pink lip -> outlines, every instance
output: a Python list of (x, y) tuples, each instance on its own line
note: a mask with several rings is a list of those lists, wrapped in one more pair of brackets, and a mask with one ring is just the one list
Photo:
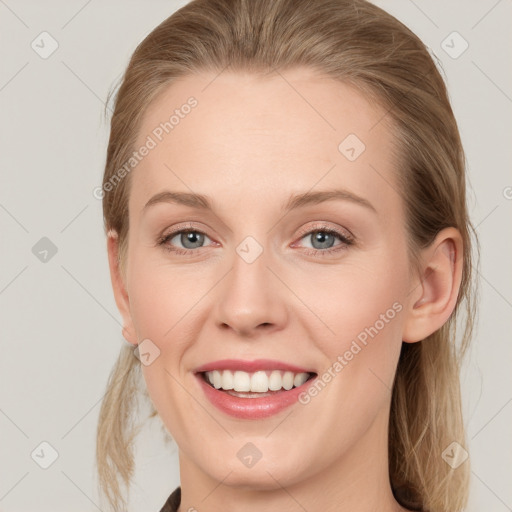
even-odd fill
[(216, 370), (239, 370), (248, 372), (254, 372), (260, 370), (276, 370), (291, 371), (295, 373), (315, 373), (302, 368), (277, 361), (260, 359), (252, 361), (232, 360), (221, 360), (201, 366), (195, 370), (195, 375), (206, 397), (219, 410), (231, 416), (242, 419), (263, 419), (278, 413), (296, 403), (300, 394), (310, 386), (315, 379), (311, 379), (300, 386), (287, 391), (283, 390), (261, 398), (244, 398), (233, 396), (224, 391), (218, 390), (206, 382), (201, 373)]
[(276, 370), (291, 371), (295, 373), (316, 373), (312, 370), (306, 369), (279, 361), (264, 359), (260, 359), (249, 361), (230, 359), (223, 359), (200, 366), (193, 371), (196, 373), (217, 370), (241, 370), (249, 373), (258, 371), (259, 370)]

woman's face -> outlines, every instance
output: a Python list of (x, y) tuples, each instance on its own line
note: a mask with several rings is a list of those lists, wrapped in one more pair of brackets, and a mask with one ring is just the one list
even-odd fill
[[(375, 456), (386, 454), (390, 396), (411, 297), (403, 205), (395, 179), (391, 132), (385, 110), (369, 104), (354, 88), (299, 69), (265, 77), (242, 73), (200, 74), (183, 78), (168, 88), (146, 112), (136, 146), (148, 148), (132, 173), (129, 206), (130, 223), (125, 286), (129, 304), (127, 332), (131, 343), (142, 343), (143, 373), (152, 402), (180, 449), (181, 466), (227, 484), (265, 488), (296, 483), (349, 460), (352, 468), (371, 466)], [(250, 396), (220, 389), (219, 385), (258, 392)], [(213, 386), (205, 382), (205, 370), (212, 371)]]

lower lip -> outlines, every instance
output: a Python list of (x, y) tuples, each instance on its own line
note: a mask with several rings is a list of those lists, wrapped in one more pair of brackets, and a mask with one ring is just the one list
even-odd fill
[(284, 390), (269, 396), (258, 398), (242, 398), (231, 395), (224, 391), (220, 391), (210, 385), (206, 382), (201, 374), (195, 374), (206, 396), (214, 406), (223, 412), (231, 416), (242, 419), (262, 419), (276, 414), (298, 402), (298, 396), (313, 382), (314, 378), (310, 379), (305, 383), (288, 391)]

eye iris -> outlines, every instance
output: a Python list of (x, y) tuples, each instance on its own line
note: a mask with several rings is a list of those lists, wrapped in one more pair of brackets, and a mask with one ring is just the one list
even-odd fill
[[(185, 232), (181, 234), (181, 239), (180, 241), (184, 247), (193, 249), (201, 246), (204, 240), (204, 235), (200, 233), (194, 232)], [(193, 246), (186, 245), (190, 242)]]
[[(315, 249), (323, 249), (332, 247), (334, 242), (334, 235), (330, 233), (323, 231), (319, 231), (311, 235), (313, 240), (313, 244), (312, 244)], [(315, 246), (315, 242), (319, 242), (320, 246)]]

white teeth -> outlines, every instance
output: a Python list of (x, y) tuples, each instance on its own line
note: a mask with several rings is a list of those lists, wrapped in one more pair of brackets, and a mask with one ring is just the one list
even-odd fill
[(213, 386), (217, 389), (219, 389), (221, 387), (222, 381), (222, 377), (220, 372), (218, 371), (213, 371)]
[(288, 371), (284, 373), (283, 378), (283, 386), (285, 390), (288, 390), (292, 389), (294, 380), (294, 373)]
[(251, 380), (251, 388), (250, 388), (252, 392), (268, 392), (268, 377), (264, 371), (257, 371), (252, 375)]
[(304, 373), (300, 373), (295, 375), (293, 383), (296, 388), (306, 382), (308, 378), (308, 374)]
[(249, 374), (245, 372), (239, 371), (235, 371), (233, 381), (233, 389), (238, 392), (247, 392), (251, 390), (251, 378)]
[(282, 379), (281, 372), (279, 371), (273, 371), (270, 376), (269, 380), (269, 384), (268, 386), (271, 391), (276, 391), (281, 389), (282, 387)]
[(216, 389), (231, 390), (238, 392), (266, 393), (269, 391), (278, 391), (282, 389), (289, 390), (305, 383), (309, 377), (309, 373), (294, 373), (290, 371), (283, 372), (278, 370), (270, 371), (259, 370), (251, 374), (243, 371), (217, 370), (205, 372), (207, 381)]
[(226, 370), (222, 372), (222, 389), (226, 390), (230, 390), (234, 388), (234, 379), (233, 374), (230, 370)]

